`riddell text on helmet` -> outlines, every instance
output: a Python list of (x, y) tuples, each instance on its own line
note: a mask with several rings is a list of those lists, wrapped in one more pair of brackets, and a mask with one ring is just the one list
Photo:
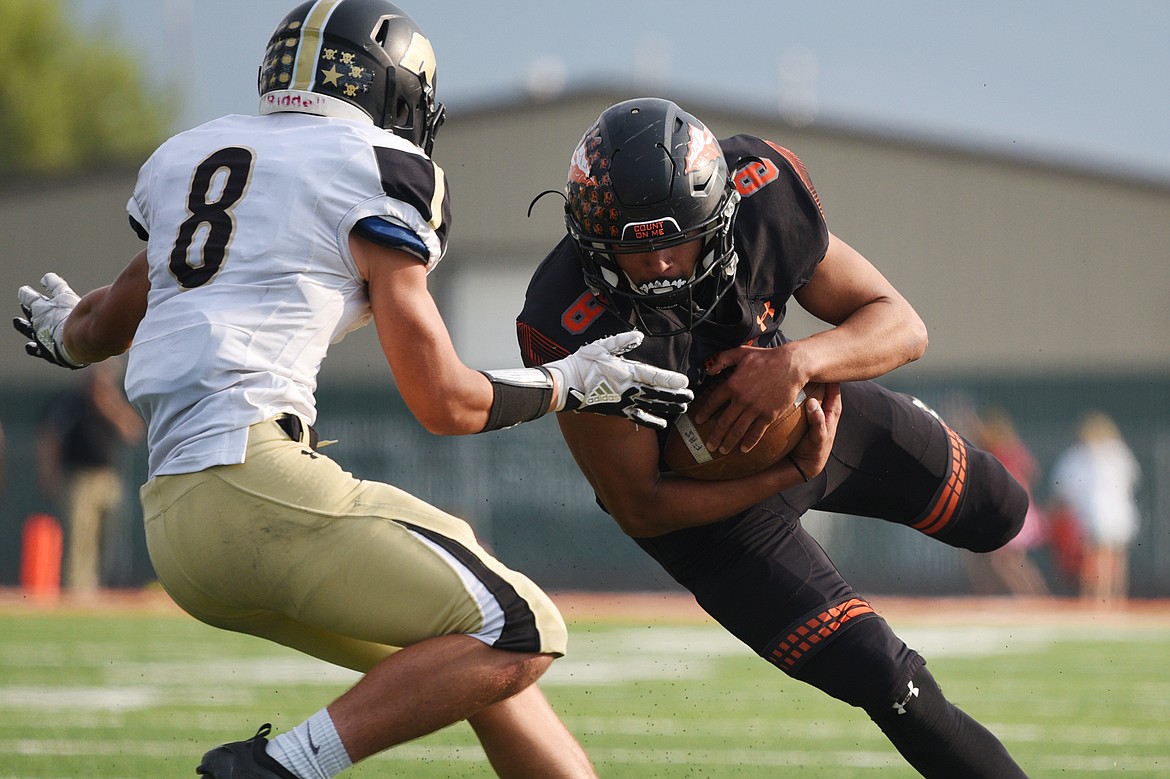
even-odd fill
[(288, 108), (311, 112), (316, 108), (324, 109), (326, 102), (324, 97), (300, 93), (293, 93), (278, 91), (263, 94), (262, 99), (269, 108)]

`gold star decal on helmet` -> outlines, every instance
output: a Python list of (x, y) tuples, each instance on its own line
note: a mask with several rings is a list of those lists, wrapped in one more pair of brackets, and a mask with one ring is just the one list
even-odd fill
[(341, 71), (338, 71), (335, 65), (331, 65), (330, 69), (321, 71), (324, 78), (323, 84), (336, 86), (340, 86), (339, 80), (342, 75)]

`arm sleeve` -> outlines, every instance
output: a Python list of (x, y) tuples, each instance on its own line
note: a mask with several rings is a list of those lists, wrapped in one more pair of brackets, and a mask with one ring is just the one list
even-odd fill
[(380, 216), (371, 216), (359, 220), (354, 227), (354, 231), (362, 237), (372, 242), (388, 248), (404, 251), (416, 257), (423, 263), (429, 263), (430, 255), (426, 243), (412, 229), (392, 217)]

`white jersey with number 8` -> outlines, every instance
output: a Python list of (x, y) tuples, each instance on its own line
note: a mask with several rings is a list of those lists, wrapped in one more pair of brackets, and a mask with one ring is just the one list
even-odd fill
[(151, 287), (147, 313), (138, 328), (129, 359), (126, 382), (128, 396), (147, 421), (150, 475), (196, 472), (211, 466), (243, 462), (249, 425), (282, 413), (296, 414), (311, 424), (316, 418), (314, 395), (319, 367), (330, 344), (370, 320), (368, 298), (348, 247), (349, 232), (361, 218), (382, 217), (409, 236), (432, 269), (445, 252), (450, 210), (444, 174), (419, 148), (369, 123), (291, 114), (224, 117), (170, 138), (143, 166), (127, 208), (135, 228), (146, 239)]

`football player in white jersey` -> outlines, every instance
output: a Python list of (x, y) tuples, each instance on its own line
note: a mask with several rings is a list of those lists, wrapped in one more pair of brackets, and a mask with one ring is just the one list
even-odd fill
[(366, 674), (353, 688), (301, 724), (268, 741), (269, 729), (208, 751), (196, 772), (217, 779), (329, 778), (369, 755), (467, 718), (500, 776), (591, 777), (591, 763), (533, 683), (566, 647), (566, 627), (554, 604), (533, 582), (488, 555), (465, 523), (387, 484), (355, 479), (315, 449), (315, 378), (329, 345), (372, 318), (404, 401), (427, 429), (438, 434), (468, 434), (512, 426), (554, 411), (574, 410), (619, 415), (659, 428), (690, 399), (686, 376), (621, 358), (642, 339), (635, 331), (602, 340), (541, 368), (477, 372), (460, 362), (425, 281), (445, 252), (450, 212), (444, 173), (428, 156), (444, 110), (434, 97), (435, 62), (431, 44), (412, 20), (387, 0), (314, 0), (298, 6), (277, 26), (260, 72), (260, 116), (227, 116), (170, 138), (143, 165), (127, 211), (146, 246), (111, 284), (80, 297), (55, 273), (18, 292), (24, 316), (15, 322), (33, 355), (72, 369), (128, 351), (127, 394), (148, 423), (149, 481), (141, 490), (149, 552), (159, 580), (178, 604), (207, 624), (263, 637)]

